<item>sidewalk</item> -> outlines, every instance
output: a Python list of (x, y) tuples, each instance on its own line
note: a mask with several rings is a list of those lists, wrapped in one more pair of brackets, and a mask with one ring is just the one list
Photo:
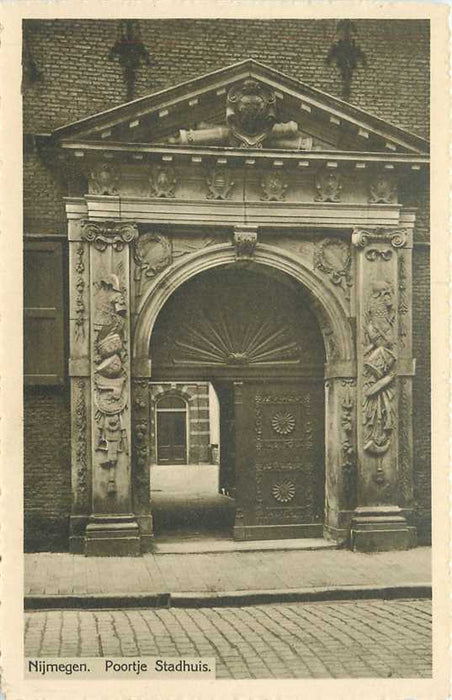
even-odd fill
[(431, 550), (426, 546), (406, 551), (365, 554), (342, 550), (321, 549), (316, 551), (281, 549), (258, 551), (227, 551), (203, 553), (152, 553), (139, 558), (98, 558), (62, 553), (25, 554), (25, 608), (32, 609), (59, 607), (134, 607), (169, 606), (192, 607), (306, 600), (335, 600), (361, 598), (427, 597), (431, 596)]

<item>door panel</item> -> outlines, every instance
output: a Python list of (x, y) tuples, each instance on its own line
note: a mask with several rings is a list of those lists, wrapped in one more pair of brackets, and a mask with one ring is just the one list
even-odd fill
[(288, 383), (280, 381), (260, 383), (250, 382), (236, 383), (236, 465), (239, 520), (235, 536), (241, 539), (311, 536), (321, 536), (324, 500), (323, 384), (316, 382), (294, 382)]
[(158, 457), (158, 463), (177, 464), (181, 464), (186, 463), (186, 412), (165, 412), (157, 411), (157, 435)]

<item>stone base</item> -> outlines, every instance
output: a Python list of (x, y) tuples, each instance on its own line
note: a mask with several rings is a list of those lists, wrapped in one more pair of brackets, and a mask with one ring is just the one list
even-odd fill
[(405, 550), (416, 546), (416, 529), (408, 525), (405, 518), (401, 514), (401, 509), (396, 506), (379, 506), (377, 507), (361, 507), (356, 509), (352, 521), (350, 535), (350, 542), (352, 551), (369, 552), (400, 550)]
[(238, 541), (251, 540), (293, 539), (296, 538), (322, 538), (323, 532), (323, 525), (315, 523), (310, 524), (266, 525), (249, 525), (239, 524), (234, 526), (233, 531), (233, 538)]
[(85, 532), (85, 556), (141, 556), (140, 534), (139, 528), (134, 515), (126, 515), (105, 515), (91, 516)]
[(153, 519), (151, 514), (147, 514), (145, 515), (136, 515), (136, 519), (139, 527), (141, 547), (141, 553), (151, 552), (153, 549)]

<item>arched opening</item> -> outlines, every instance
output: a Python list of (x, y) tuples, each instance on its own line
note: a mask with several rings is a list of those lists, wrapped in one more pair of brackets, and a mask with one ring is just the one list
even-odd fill
[[(193, 391), (193, 386), (207, 384), (214, 388), (219, 403), (219, 474), (216, 513), (211, 498), (205, 508), (211, 513), (212, 528), (222, 529), (218, 513), (224, 508), (223, 536), (231, 536), (235, 513), (234, 536), (242, 539), (322, 535), (324, 505), (325, 443), (324, 371), (325, 351), (322, 334), (308, 291), (287, 274), (263, 265), (234, 263), (220, 266), (199, 273), (179, 286), (167, 300), (157, 316), (150, 339), (149, 354), (152, 361), (152, 382), (173, 387), (173, 391)], [(204, 445), (210, 447), (209, 461), (213, 462), (212, 422), (210, 412), (210, 389), (194, 431), (187, 422), (188, 442), (197, 445), (201, 453)], [(177, 420), (174, 397), (170, 405), (157, 403), (157, 423), (161, 416), (166, 425)], [(198, 505), (197, 523), (203, 522), (202, 507)], [(208, 517), (203, 523), (209, 529)]]

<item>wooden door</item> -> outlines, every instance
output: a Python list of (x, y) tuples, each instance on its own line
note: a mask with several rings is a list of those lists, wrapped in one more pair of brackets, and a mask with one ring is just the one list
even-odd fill
[(293, 537), (322, 537), (324, 498), (324, 435), (323, 426), (324, 402), (322, 381), (288, 381), (247, 382), (235, 383), (237, 514), (234, 536), (238, 539), (251, 539)]
[(160, 401), (157, 406), (157, 460), (159, 464), (185, 464), (187, 453), (186, 445), (187, 439), (187, 432), (186, 428), (187, 418), (186, 406), (183, 400), (176, 397), (169, 397)]

